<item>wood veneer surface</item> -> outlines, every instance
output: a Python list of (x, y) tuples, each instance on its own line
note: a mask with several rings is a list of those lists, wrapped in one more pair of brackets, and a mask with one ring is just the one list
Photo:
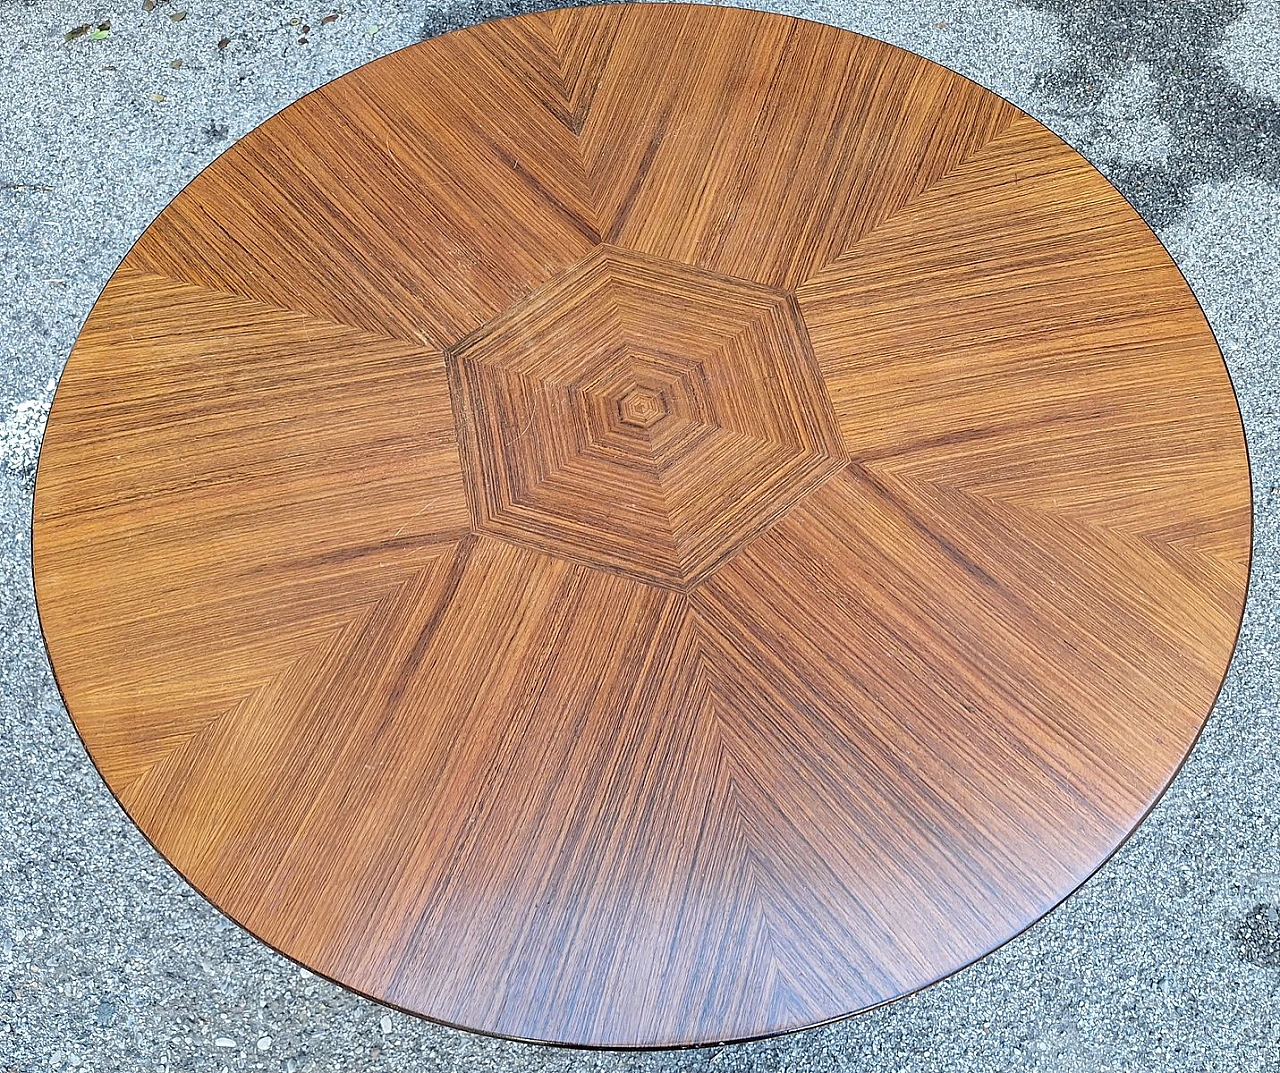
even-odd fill
[(1223, 361), (1191, 291), (1145, 224), (1084, 159), (1024, 113), (950, 71), (872, 39), (776, 15), (708, 7), (631, 5), (558, 11), (485, 24), (395, 53), (307, 95), (235, 145), (170, 203), (115, 272), (85, 324), (58, 388), (38, 473), (33, 554), (40, 618), (66, 704), (101, 774), (148, 838), (210, 900), (270, 945), (363, 993), (446, 1022), (528, 1040), (651, 1047), (749, 1037), (807, 1026), (898, 997), (970, 962), (1040, 917), (1091, 873), (1142, 818), (1186, 756), (1215, 699), (1236, 638), (1248, 576), (1252, 505), (1241, 421)]

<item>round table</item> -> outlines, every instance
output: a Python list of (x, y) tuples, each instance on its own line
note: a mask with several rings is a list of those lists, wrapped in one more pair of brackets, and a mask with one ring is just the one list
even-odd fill
[(1045, 914), (1096, 869), (1141, 820), (1185, 759), (1217, 695), (1237, 635), (1249, 570), (1252, 497), (1240, 417), (1226, 369), (1194, 296), (1150, 229), (1085, 160), (1014, 106), (944, 68), (869, 38), (778, 15), (704, 6), (622, 5), (558, 11), (489, 23), (399, 51), (314, 91), (238, 142), (172, 201), (111, 276), (77, 340), (52, 408), (35, 491), (34, 567), (41, 624), (64, 699), (97, 769), (146, 837), (212, 903), (280, 952), (361, 993), (442, 1022), (527, 1040), (606, 1046), (668, 1046), (747, 1038), (810, 1026), (897, 998), (971, 963)]

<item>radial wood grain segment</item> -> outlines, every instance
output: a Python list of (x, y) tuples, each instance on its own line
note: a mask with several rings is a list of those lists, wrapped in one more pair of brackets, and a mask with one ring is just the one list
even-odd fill
[(87, 320), (58, 389), (38, 472), (33, 553), (40, 618), (65, 701), (100, 772), (141, 829), (199, 891), (270, 945), (361, 992), (442, 1021), (525, 1039), (614, 1046), (669, 1045), (749, 1037), (815, 1024), (898, 997), (972, 961), (1045, 913), (1094, 870), (1141, 819), (1185, 757), (1212, 706), (1235, 642), (1248, 577), (1252, 503), (1240, 418), (1223, 362), (1189, 288), (1147, 227), (1082, 157), (1014, 107), (949, 71), (880, 42), (787, 17), (711, 7), (623, 5), (552, 12), (486, 24), (397, 52), (307, 95), (235, 145), (170, 203), (117, 269)]

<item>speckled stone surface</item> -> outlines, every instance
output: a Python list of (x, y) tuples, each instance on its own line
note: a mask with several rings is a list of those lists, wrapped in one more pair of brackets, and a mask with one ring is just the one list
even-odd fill
[[(1004, 95), (1049, 125), (1098, 164), (1154, 226), (1198, 294), (1230, 365), (1245, 419), (1254, 474), (1256, 531), (1252, 590), (1237, 656), (1212, 719), (1182, 774), (1146, 823), (1101, 872), (1051, 916), (979, 964), (916, 996), (839, 1024), (761, 1043), (669, 1053), (589, 1053), (520, 1045), (437, 1027), (379, 1007), (299, 969), (232, 925), (173, 873), (129, 823), (93, 770), (62, 707), (39, 637), (30, 580), (30, 495), (40, 433), (55, 378), (98, 291), (134, 239), (182, 185), (237, 137), (308, 90), (373, 57), (444, 30), (542, 5), (411, 0), (182, 2), (7, 0), (0, 4), (0, 696), (0, 1073), (58, 1070), (559, 1070), (1036, 1071), (1267, 1071), (1280, 1069), (1280, 772), (1278, 760), (1280, 570), (1280, 11), (1275, 0), (1013, 0), (771, 3), (755, 5), (868, 32), (944, 63)], [(66, 32), (110, 21), (110, 31), (63, 40)]]

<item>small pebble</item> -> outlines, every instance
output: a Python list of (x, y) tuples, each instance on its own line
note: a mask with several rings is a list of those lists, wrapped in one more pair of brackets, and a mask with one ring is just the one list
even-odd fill
[(272, 1041), (270, 1036), (261, 1036), (257, 1042), (257, 1048), (259, 1052), (264, 1052), (270, 1049)]
[(111, 1025), (114, 1021), (116, 1014), (116, 1008), (113, 1002), (103, 1000), (99, 1005), (96, 1011), (95, 1016), (96, 1023), (100, 1026), (106, 1027)]
[(217, 1037), (214, 1042), (214, 1045), (219, 1048), (236, 1048), (236, 1041), (228, 1037), (222, 1036), (224, 1037)]
[(391, 1018), (387, 1015), (384, 1014), (380, 1019), (380, 1027), (384, 1036), (390, 1034), (393, 1026)]
[(171, 67), (175, 69), (181, 68), (183, 66), (183, 62), (180, 58), (176, 58), (171, 61)]

